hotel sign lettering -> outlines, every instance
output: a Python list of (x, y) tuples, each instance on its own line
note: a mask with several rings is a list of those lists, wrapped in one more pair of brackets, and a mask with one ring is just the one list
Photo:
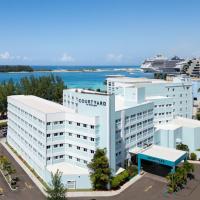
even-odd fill
[(163, 164), (165, 164), (165, 160), (153, 157), (147, 156), (147, 158), (146, 156), (147, 160), (158, 163)]
[(104, 101), (91, 100), (83, 99), (79, 99), (79, 103), (84, 103), (89, 106), (100, 106), (98, 105), (102, 106), (106, 106), (106, 102)]

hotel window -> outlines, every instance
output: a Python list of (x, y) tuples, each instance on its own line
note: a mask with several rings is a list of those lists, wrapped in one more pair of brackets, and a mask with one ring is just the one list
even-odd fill
[(54, 122), (54, 125), (57, 125), (58, 123), (59, 122)]
[(80, 126), (80, 123), (77, 123), (77, 126)]
[(91, 141), (94, 141), (96, 139), (92, 138), (91, 137)]
[(83, 124), (83, 127), (87, 127), (87, 124)]
[(47, 157), (47, 161), (48, 161), (52, 158), (49, 157)]
[(77, 146), (77, 149), (80, 150), (80, 148), (81, 147)]
[(83, 136), (83, 139), (87, 139), (87, 136)]
[(94, 153), (94, 150), (91, 150), (91, 153)]
[(72, 147), (72, 144), (67, 145), (70, 147)]
[(50, 149), (50, 145), (49, 146), (48, 144), (47, 149)]
[(67, 122), (70, 124), (72, 124), (72, 121)]
[(63, 121), (60, 121), (60, 124), (63, 124)]
[(80, 162), (80, 158), (77, 158), (77, 161)]
[(47, 125), (50, 125), (50, 122), (47, 122)]
[(54, 133), (54, 136), (58, 136), (58, 133)]
[(50, 137), (50, 134), (47, 134), (47, 137)]
[(88, 161), (84, 160), (84, 164), (87, 164), (87, 162)]
[(57, 143), (55, 146), (54, 144), (54, 148), (57, 148), (58, 147)]
[(71, 135), (72, 137), (72, 133), (68, 133), (70, 137)]
[(54, 156), (54, 159), (58, 159), (58, 156)]
[(60, 155), (60, 158), (64, 158), (64, 155)]
[(72, 159), (72, 156), (69, 156), (69, 159)]
[(78, 133), (77, 138), (80, 138), (80, 135)]
[(90, 129), (94, 129), (94, 125), (89, 126), (92, 128)]
[(63, 144), (58, 145), (61, 147), (63, 147)]
[(60, 132), (60, 136), (61, 136), (65, 133), (62, 132)]
[(84, 151), (87, 152), (87, 148), (84, 148)]

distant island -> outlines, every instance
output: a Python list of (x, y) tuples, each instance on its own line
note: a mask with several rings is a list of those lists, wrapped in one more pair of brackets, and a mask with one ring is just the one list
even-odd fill
[(0, 65), (0, 72), (32, 72), (34, 71), (33, 68), (27, 65)]
[(132, 73), (136, 71), (141, 71), (141, 69), (136, 69), (128, 67), (121, 68), (107, 69), (103, 69), (95, 68), (93, 67), (89, 68), (67, 69), (51, 69), (39, 68), (37, 69), (32, 67), (28, 65), (0, 65), (0, 73), (15, 73), (32, 72), (50, 72), (54, 73), (54, 72), (58, 73), (61, 72), (59, 73), (82, 72), (103, 72), (110, 71), (127, 72)]

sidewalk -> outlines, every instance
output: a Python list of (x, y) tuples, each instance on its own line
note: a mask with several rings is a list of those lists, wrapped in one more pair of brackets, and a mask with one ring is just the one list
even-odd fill
[(18, 157), (6, 144), (5, 141), (6, 143), (6, 139), (1, 139), (0, 142), (10, 154), (16, 161), (27, 174), (30, 178), (35, 184), (44, 195), (47, 196), (46, 191), (45, 193), (44, 186), (42, 184), (35, 176), (26, 166)]
[(119, 190), (103, 191), (98, 191), (82, 192), (67, 192), (67, 197), (105, 197), (114, 196), (119, 194), (125, 190), (137, 181), (143, 176), (145, 175), (145, 173), (142, 175), (137, 175), (134, 177), (128, 182), (123, 185)]

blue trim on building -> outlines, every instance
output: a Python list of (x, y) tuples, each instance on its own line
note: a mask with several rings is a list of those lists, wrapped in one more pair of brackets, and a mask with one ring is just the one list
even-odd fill
[(174, 173), (175, 173), (175, 168), (182, 160), (186, 160), (187, 158), (187, 153), (186, 153), (179, 158), (174, 162), (168, 160), (162, 159), (155, 157), (150, 156), (142, 154), (143, 153), (140, 153), (137, 155), (138, 159), (138, 174), (140, 174), (141, 166), (141, 160), (145, 160), (160, 164), (165, 165), (171, 167), (172, 167), (172, 168), (171, 172)]

